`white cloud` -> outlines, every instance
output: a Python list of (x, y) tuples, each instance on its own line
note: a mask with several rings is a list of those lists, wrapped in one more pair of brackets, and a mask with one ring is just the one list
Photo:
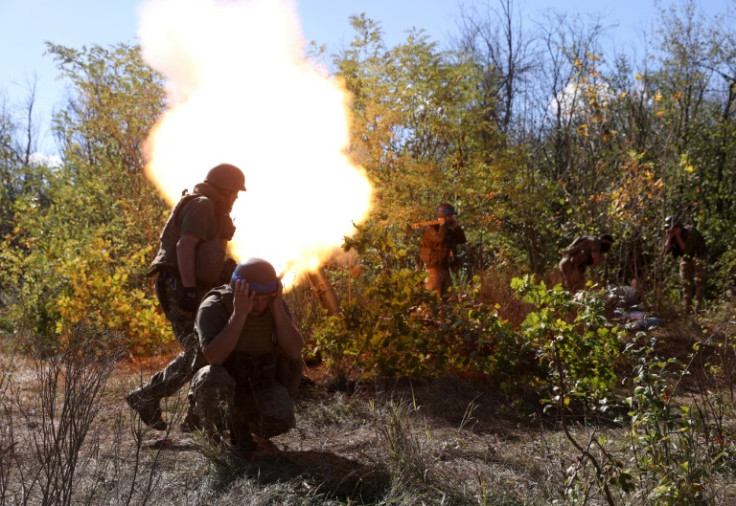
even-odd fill
[(53, 155), (46, 155), (42, 153), (36, 152), (31, 154), (29, 158), (29, 164), (36, 166), (43, 166), (51, 168), (58, 168), (62, 166), (62, 161), (59, 156)]
[(606, 83), (599, 82), (594, 84), (588, 83), (570, 83), (551, 100), (548, 105), (548, 112), (552, 117), (556, 116), (558, 109), (561, 110), (563, 117), (569, 117), (572, 119), (583, 119), (590, 115), (594, 110), (590, 102), (591, 96), (595, 96), (598, 103), (604, 108), (614, 97), (614, 93)]

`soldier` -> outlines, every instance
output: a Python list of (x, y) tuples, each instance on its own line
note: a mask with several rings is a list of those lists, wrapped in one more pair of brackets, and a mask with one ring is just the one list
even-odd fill
[(576, 238), (573, 242), (563, 253), (562, 258), (559, 264), (559, 268), (563, 275), (565, 288), (572, 292), (583, 289), (585, 285), (585, 271), (588, 265), (599, 265), (602, 259), (603, 255), (609, 251), (614, 239), (610, 234), (603, 234), (597, 238), (588, 236)]
[[(197, 367), (203, 363), (194, 331), (194, 322), (198, 306), (204, 294), (214, 286), (226, 282), (235, 266), (235, 261), (226, 257), (226, 245), (233, 235), (235, 228), (229, 214), (240, 191), (245, 191), (245, 179), (241, 170), (231, 164), (220, 164), (210, 170), (203, 182), (195, 186), (192, 194), (185, 193), (170, 215), (162, 232), (159, 252), (152, 263), (149, 275), (157, 275), (155, 286), (156, 295), (182, 350), (164, 369), (151, 377), (148, 383), (126, 395), (129, 406), (138, 413), (145, 424), (157, 430), (166, 430), (166, 423), (161, 416), (160, 400), (173, 394), (191, 379)], [(191, 414), (187, 413), (182, 425), (183, 431), (191, 430)]]
[(301, 355), (304, 339), (292, 320), (286, 304), (282, 298), (282, 286), (272, 265), (265, 260), (252, 258), (236, 267), (230, 283), (214, 289), (206, 295), (198, 310), (195, 327), (203, 353), (210, 365), (200, 368), (192, 380), (189, 396), (195, 418), (208, 436), (219, 441), (227, 428), (237, 449), (244, 455), (251, 454), (257, 447), (253, 436), (267, 439), (287, 431), (295, 426), (293, 395), (299, 386), (303, 369)]
[(463, 230), (456, 221), (454, 207), (447, 203), (439, 203), (436, 208), (436, 223), (427, 225), (422, 235), (420, 245), (420, 259), (426, 268), (428, 276), (425, 280), (425, 286), (428, 290), (435, 291), (440, 297), (444, 297), (451, 286), (452, 282), (449, 270), (452, 264), (456, 261), (457, 245), (466, 243), (466, 238)]
[(706, 245), (703, 237), (694, 227), (683, 224), (678, 216), (668, 216), (665, 220), (665, 228), (667, 232), (667, 238), (664, 245), (665, 252), (670, 252), (675, 259), (680, 258), (680, 275), (683, 286), (684, 298), (684, 308), (687, 313), (691, 310), (693, 295), (696, 300), (695, 312), (702, 310), (705, 287), (705, 267)]

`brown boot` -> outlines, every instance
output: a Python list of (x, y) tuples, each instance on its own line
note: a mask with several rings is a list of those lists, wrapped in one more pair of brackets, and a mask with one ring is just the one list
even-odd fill
[(127, 394), (125, 398), (128, 404), (133, 410), (137, 412), (143, 422), (148, 426), (156, 430), (166, 430), (167, 425), (162, 416), (159, 399), (147, 396), (139, 389)]

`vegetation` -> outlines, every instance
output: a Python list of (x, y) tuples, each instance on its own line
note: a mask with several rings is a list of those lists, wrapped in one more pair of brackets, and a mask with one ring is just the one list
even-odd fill
[[(358, 254), (360, 272), (332, 264), (325, 266), (343, 307), (340, 315), (328, 317), (302, 284), (288, 294), (294, 315), (308, 339), (307, 359), (312, 369), (299, 397), (299, 430), (276, 441), (285, 450), (275, 459), (247, 463), (189, 437), (180, 451), (198, 450), (186, 463), (164, 452), (179, 435), (150, 443), (151, 434), (130, 416), (120, 398), (136, 381), (124, 356), (139, 364), (169, 348), (171, 336), (145, 274), (168, 210), (143, 172), (142, 142), (166, 105), (160, 77), (143, 63), (138, 47), (82, 48), (47, 45), (72, 93), (53, 120), (62, 163), (48, 166), (34, 159), (34, 126), (3, 102), (0, 111), (0, 361), (0, 503), (36, 504), (231, 503), (243, 493), (251, 503), (482, 504), (708, 504), (732, 502), (736, 445), (734, 281), (736, 274), (736, 106), (736, 48), (733, 13), (713, 20), (700, 18), (692, 1), (663, 13), (655, 44), (638, 62), (626, 54), (606, 54), (600, 46), (604, 28), (554, 16), (533, 31), (523, 30), (513, 1), (503, 0), (481, 12), (465, 12), (454, 46), (442, 49), (419, 30), (394, 47), (385, 46), (379, 23), (360, 15), (351, 19), (356, 37), (331, 65), (353, 96), (352, 157), (366, 169), (378, 192), (375, 210), (343, 247)], [(441, 302), (423, 291), (418, 266), (418, 234), (407, 225), (424, 219), (438, 201), (452, 202), (468, 235), (452, 298)], [(678, 214), (701, 231), (708, 243), (708, 312), (693, 317), (679, 312), (677, 267), (662, 252), (664, 216)], [(617, 239), (603, 266), (590, 274), (598, 286), (572, 296), (554, 278), (561, 250), (577, 235), (611, 232)], [(650, 309), (669, 322), (663, 329), (635, 332), (606, 317), (599, 286), (626, 283), (638, 277)], [(182, 394), (166, 407), (169, 420), (181, 415)], [(23, 116), (32, 119), (32, 95)]]

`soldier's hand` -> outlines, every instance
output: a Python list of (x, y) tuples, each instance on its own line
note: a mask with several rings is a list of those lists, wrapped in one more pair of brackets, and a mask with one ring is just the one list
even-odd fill
[(189, 312), (193, 312), (197, 311), (199, 303), (199, 299), (196, 287), (184, 287), (180, 301), (179, 306), (181, 310)]
[(280, 279), (278, 279), (277, 282), (278, 287), (275, 293), (271, 299), (269, 303), (270, 307), (272, 311), (283, 307), (283, 301), (282, 303), (283, 293), (283, 286)]
[(253, 302), (256, 294), (255, 290), (251, 290), (246, 280), (237, 280), (234, 289), (234, 297), (233, 301), (234, 313), (241, 313), (246, 315), (250, 313), (253, 307)]

